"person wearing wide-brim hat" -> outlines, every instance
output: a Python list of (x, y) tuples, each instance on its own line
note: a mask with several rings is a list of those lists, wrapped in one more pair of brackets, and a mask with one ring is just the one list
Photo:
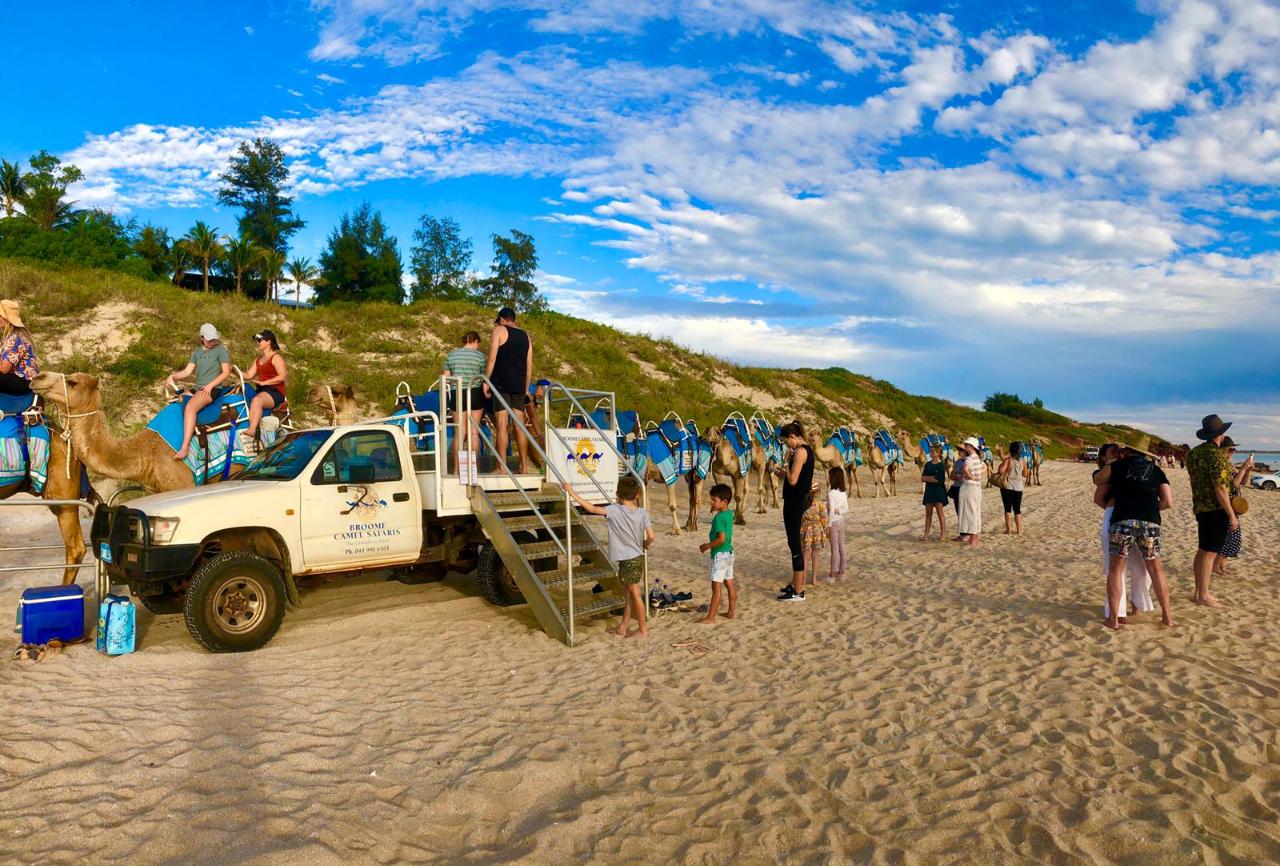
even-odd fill
[(1171, 484), (1150, 450), (1150, 437), (1142, 436), (1121, 444), (1124, 456), (1103, 466), (1094, 476), (1095, 486), (1108, 485), (1108, 498), (1114, 502), (1109, 531), (1109, 562), (1107, 580), (1107, 615), (1103, 622), (1108, 628), (1119, 629), (1124, 612), (1123, 583), (1126, 562), (1133, 548), (1140, 551), (1161, 608), (1163, 625), (1172, 626), (1168, 585), (1161, 560), (1162, 512), (1173, 505)]
[(1195, 603), (1220, 608), (1221, 604), (1210, 592), (1210, 581), (1214, 564), (1230, 534), (1239, 529), (1239, 522), (1231, 506), (1230, 488), (1232, 477), (1229, 454), (1221, 445), (1232, 422), (1224, 422), (1216, 413), (1204, 417), (1195, 436), (1203, 442), (1188, 453), (1186, 463), (1192, 491), (1192, 504), (1198, 528), (1198, 543), (1193, 565), (1195, 576)]
[(0, 302), (0, 393), (15, 395), (31, 394), (30, 381), (40, 372), (34, 343), (22, 320), (19, 301), (3, 298)]

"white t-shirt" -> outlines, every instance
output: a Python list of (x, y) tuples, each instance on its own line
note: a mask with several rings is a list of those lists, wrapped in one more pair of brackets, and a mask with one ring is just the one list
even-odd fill
[(843, 525), (845, 515), (848, 511), (848, 498), (846, 492), (834, 489), (829, 489), (827, 498), (828, 523), (833, 526), (838, 525)]
[(647, 510), (642, 508), (634, 508), (614, 503), (606, 507), (606, 519), (609, 533), (608, 546), (608, 557), (614, 563), (636, 558), (643, 555), (646, 531), (650, 526), (650, 518)]

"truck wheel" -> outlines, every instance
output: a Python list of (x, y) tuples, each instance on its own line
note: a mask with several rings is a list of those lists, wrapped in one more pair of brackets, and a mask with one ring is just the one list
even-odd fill
[(192, 579), (186, 595), (183, 611), (189, 633), (210, 652), (237, 652), (254, 650), (266, 644), (278, 630), (285, 612), (286, 593), (280, 570), (266, 558), (247, 551), (230, 551), (213, 557), (203, 564)]
[(182, 594), (166, 593), (148, 596), (135, 596), (136, 600), (145, 608), (152, 613), (158, 615), (167, 615), (183, 613), (185, 600)]
[(523, 603), (525, 598), (491, 543), (486, 543), (480, 548), (476, 570), (477, 583), (481, 591), (487, 599), (497, 606), (508, 606)]

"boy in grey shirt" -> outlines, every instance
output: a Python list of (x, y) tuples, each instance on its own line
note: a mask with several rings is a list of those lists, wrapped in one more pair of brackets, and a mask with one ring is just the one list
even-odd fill
[[(641, 491), (639, 482), (633, 476), (627, 475), (619, 479), (616, 492), (618, 502), (605, 507), (595, 505), (585, 500), (567, 483), (561, 486), (587, 513), (604, 516), (607, 522), (609, 534), (608, 558), (617, 564), (619, 578), (625, 590), (626, 600), (622, 620), (616, 632), (619, 636), (648, 638), (645, 607), (640, 586), (644, 576), (644, 552), (655, 539), (648, 512), (640, 505)], [(628, 633), (630, 620), (634, 615), (639, 627), (635, 633)]]

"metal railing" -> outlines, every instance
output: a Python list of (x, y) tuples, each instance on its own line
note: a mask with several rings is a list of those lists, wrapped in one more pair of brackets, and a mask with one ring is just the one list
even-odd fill
[[(96, 556), (96, 551), (86, 549), (86, 553), (92, 558), (88, 562), (70, 563), (45, 563), (0, 567), (0, 573), (9, 573), (33, 570), (58, 570), (95, 568), (95, 591), (98, 601), (109, 592), (109, 579)], [(6, 499), (0, 501), (1, 507), (32, 507), (47, 508), (60, 506), (82, 508), (92, 517), (96, 505), (85, 500), (21, 499), (23, 500)], [(42, 550), (65, 550), (65, 545), (28, 545), (22, 546), (0, 548), (0, 553), (13, 553)]]

